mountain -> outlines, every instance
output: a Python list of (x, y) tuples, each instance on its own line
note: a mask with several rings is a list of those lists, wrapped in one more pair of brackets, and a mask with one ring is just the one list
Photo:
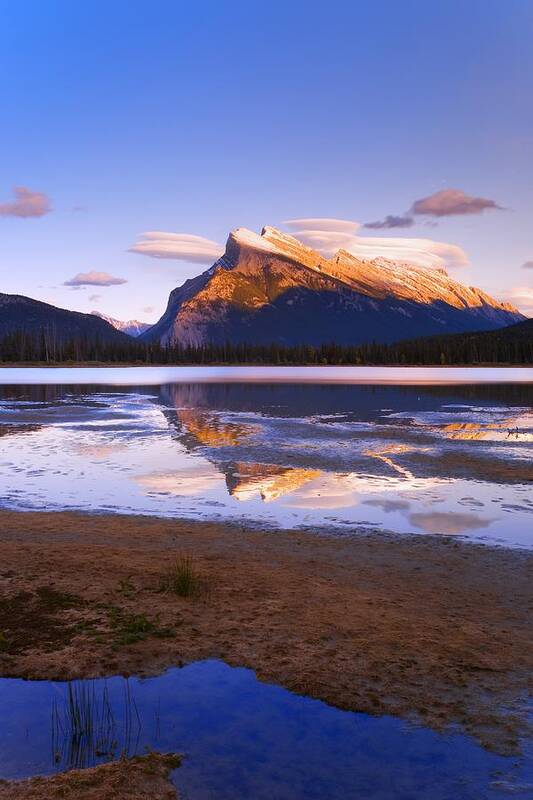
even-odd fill
[(533, 319), (527, 319), (519, 323), (494, 330), (425, 337), (409, 341), (402, 341), (390, 346), (388, 356), (402, 356), (406, 363), (414, 363), (435, 364), (441, 362), (449, 364), (468, 363), (500, 363), (533, 364)]
[(466, 334), (454, 334), (446, 336), (433, 337), (429, 337), (427, 341), (438, 338), (439, 341), (451, 343), (455, 341), (486, 342), (499, 342), (503, 343), (524, 342), (533, 342), (533, 319), (527, 318), (517, 323), (504, 327), (489, 331), (477, 331)]
[(358, 344), (371, 341), (388, 342), (445, 332), (449, 333), (497, 328), (524, 320), (524, 316), (513, 306), (497, 301), (478, 289), (464, 286), (449, 277), (445, 270), (434, 270), (407, 263), (382, 259), (362, 260), (341, 249), (330, 259), (305, 246), (296, 239), (273, 228), (265, 227), (260, 236), (242, 227), (230, 233), (224, 255), (206, 272), (186, 282), (171, 293), (165, 313), (157, 323), (140, 336), (141, 340), (197, 346), (208, 343), (268, 343), (317, 345), (334, 341), (339, 344)]
[(94, 310), (90, 313), (104, 320), (117, 330), (121, 331), (126, 334), (135, 338), (139, 336), (151, 327), (151, 323), (146, 323), (135, 320), (121, 321), (109, 316), (107, 316), (98, 311)]
[(54, 340), (63, 342), (72, 339), (94, 341), (113, 344), (124, 344), (131, 340), (124, 334), (118, 331), (106, 321), (91, 314), (86, 314), (59, 308), (47, 303), (39, 301), (24, 296), (0, 293), (0, 340), (7, 335), (23, 331), (33, 335), (39, 335), (45, 329)]

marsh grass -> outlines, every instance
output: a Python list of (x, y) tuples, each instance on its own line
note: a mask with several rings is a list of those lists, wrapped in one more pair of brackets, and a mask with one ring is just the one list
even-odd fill
[(153, 620), (148, 617), (143, 613), (126, 612), (121, 609), (112, 606), (108, 611), (109, 619), (115, 635), (114, 645), (128, 645), (143, 641), (151, 636), (159, 638), (169, 638), (176, 632), (172, 628), (160, 625), (160, 618), (158, 614)]
[(184, 598), (196, 598), (201, 596), (205, 597), (209, 596), (211, 588), (208, 580), (199, 570), (193, 557), (187, 554), (183, 554), (176, 558), (169, 569), (163, 576), (161, 580), (161, 591), (170, 592)]

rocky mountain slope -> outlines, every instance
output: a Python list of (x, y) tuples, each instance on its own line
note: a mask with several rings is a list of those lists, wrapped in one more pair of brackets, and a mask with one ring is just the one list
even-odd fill
[(32, 335), (39, 335), (43, 330), (56, 341), (66, 341), (72, 339), (122, 344), (132, 341), (125, 334), (117, 330), (104, 320), (91, 314), (85, 314), (60, 308), (25, 296), (0, 293), (0, 339), (9, 334), (24, 331)]
[(135, 338), (142, 334), (151, 327), (150, 323), (146, 323), (135, 320), (122, 321), (106, 315), (98, 311), (94, 310), (90, 313), (106, 321), (116, 329), (126, 334)]
[(372, 341), (385, 342), (436, 334), (494, 329), (523, 320), (524, 316), (513, 306), (497, 301), (478, 289), (464, 286), (454, 280), (443, 270), (432, 270), (411, 264), (380, 259), (361, 260), (341, 249), (330, 260), (290, 236), (267, 226), (260, 235), (241, 228), (230, 233), (224, 255), (206, 272), (186, 282), (171, 293), (166, 311), (158, 322), (141, 335), (141, 340), (190, 345), (231, 342), (302, 344), (318, 344), (334, 341), (340, 344), (355, 344)]

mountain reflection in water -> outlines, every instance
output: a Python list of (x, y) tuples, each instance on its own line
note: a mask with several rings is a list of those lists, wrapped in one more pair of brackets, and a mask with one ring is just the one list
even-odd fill
[(355, 527), (409, 533), (464, 535), (477, 541), (526, 546), (533, 545), (531, 483), (533, 476), (533, 387), (527, 384), (469, 385), (362, 385), (357, 384), (225, 383), (167, 384), (159, 387), (25, 386), (0, 387), (0, 431), (4, 431), (0, 467), (2, 506), (21, 508), (45, 507), (187, 516), (191, 518), (234, 519), (258, 525), (308, 528), (331, 527), (348, 532)]

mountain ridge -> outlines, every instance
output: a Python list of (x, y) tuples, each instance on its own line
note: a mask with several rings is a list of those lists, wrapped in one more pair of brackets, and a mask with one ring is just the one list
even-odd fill
[(114, 344), (123, 344), (131, 340), (127, 335), (117, 330), (104, 320), (99, 317), (84, 313), (61, 308), (48, 303), (30, 298), (24, 295), (0, 293), (0, 339), (10, 334), (22, 331), (35, 336), (47, 331), (50, 337), (60, 341), (65, 341), (69, 339), (85, 339)]
[(207, 270), (171, 292), (166, 309), (160, 320), (139, 338), (144, 341), (196, 346), (227, 341), (256, 343), (313, 344), (335, 341), (341, 344), (357, 344), (372, 340), (386, 342), (435, 334), (498, 328), (526, 318), (510, 304), (498, 302), (480, 289), (464, 286), (451, 278), (445, 270), (433, 270), (405, 262), (392, 262), (385, 259), (361, 260), (341, 248), (330, 259), (275, 228), (266, 225), (259, 234), (240, 227), (229, 234), (224, 254)]

